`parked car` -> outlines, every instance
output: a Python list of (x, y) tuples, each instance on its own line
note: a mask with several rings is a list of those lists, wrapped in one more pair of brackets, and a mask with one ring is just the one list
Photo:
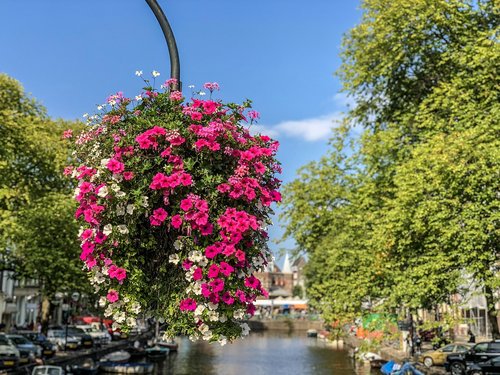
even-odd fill
[(41, 358), (42, 351), (40, 347), (36, 345), (25, 337), (21, 335), (17, 334), (9, 334), (5, 336), (16, 346), (19, 351), (20, 355), (19, 364), (34, 363), (36, 358)]
[(67, 326), (68, 334), (69, 334), (74, 337), (78, 338), (80, 341), (80, 346), (88, 349), (93, 347), (94, 343), (92, 336), (87, 333), (83, 330), (74, 326)]
[(492, 341), (488, 342), (482, 342), (475, 345), (465, 352), (461, 353), (455, 353), (448, 355), (445, 365), (446, 370), (452, 372), (453, 375), (460, 375), (465, 374), (466, 368), (476, 364), (480, 364), (486, 362), (495, 358), (500, 357), (500, 341)]
[(57, 346), (49, 341), (46, 336), (40, 333), (32, 331), (18, 331), (18, 335), (19, 334), (25, 337), (36, 345), (40, 346), (42, 353), (42, 357), (47, 358), (54, 356), (57, 350)]
[(0, 368), (12, 368), (17, 366), (19, 362), (20, 355), (19, 351), (11, 341), (7, 338), (5, 334), (0, 334)]
[(58, 350), (63, 350), (68, 349), (75, 350), (79, 348), (80, 344), (80, 339), (73, 336), (69, 333), (66, 336), (66, 331), (64, 330), (49, 329), (47, 333), (47, 339), (51, 342), (57, 346)]
[(108, 330), (100, 330), (95, 327), (96, 326), (90, 325), (76, 325), (75, 327), (82, 330), (82, 331), (91, 336), (95, 344), (106, 345), (104, 344), (109, 344), (111, 341), (111, 335), (106, 331)]
[(466, 366), (466, 375), (487, 375), (491, 374), (493, 375), (500, 374), (500, 356), (495, 358), (494, 358), (482, 363), (472, 363)]
[(462, 353), (467, 351), (472, 347), (468, 344), (458, 343), (452, 343), (436, 350), (424, 352), (421, 356), (422, 361), (426, 367), (430, 367), (434, 365), (443, 365), (450, 354), (455, 353)]

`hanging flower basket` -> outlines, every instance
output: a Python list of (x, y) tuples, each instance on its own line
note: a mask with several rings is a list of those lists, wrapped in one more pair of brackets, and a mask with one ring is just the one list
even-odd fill
[(82, 250), (81, 256), (107, 315), (124, 329), (132, 327), (139, 313), (165, 321), (167, 335), (186, 334), (192, 338), (223, 342), (248, 334), (248, 326), (241, 321), (254, 313), (256, 297), (268, 296), (254, 273), (263, 269), (271, 255), (266, 243), (267, 238), (266, 227), (270, 224), (271, 204), (281, 199), (278, 189), (280, 181), (274, 176), (281, 169), (275, 157), (279, 143), (264, 135), (251, 135), (247, 128), (259, 115), (250, 109), (250, 103), (226, 104), (212, 98), (212, 92), (219, 89), (216, 83), (204, 84), (210, 92), (210, 98), (185, 100), (180, 92), (170, 90), (175, 80), (166, 81), (161, 92), (147, 86), (144, 93), (132, 100), (119, 93), (108, 98), (105, 111), (90, 118), (89, 128), (75, 138), (75, 152), (79, 165), (68, 167), (65, 172), (78, 180), (75, 197), (79, 204), (75, 216), (83, 224), (79, 235)]

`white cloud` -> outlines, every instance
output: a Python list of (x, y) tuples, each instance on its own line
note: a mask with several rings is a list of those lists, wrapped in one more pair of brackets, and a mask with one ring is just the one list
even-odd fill
[(335, 125), (335, 120), (339, 120), (342, 115), (339, 111), (336, 113), (307, 119), (286, 121), (280, 123), (271, 128), (278, 132), (278, 134), (282, 134), (288, 136), (302, 138), (307, 141), (316, 141), (329, 138), (331, 134), (331, 130)]
[(341, 112), (335, 112), (335, 113), (307, 119), (297, 120), (289, 120), (281, 122), (273, 126), (257, 125), (252, 125), (250, 129), (251, 133), (254, 134), (259, 133), (267, 135), (273, 138), (279, 138), (283, 136), (300, 138), (310, 142), (327, 139), (331, 136), (331, 130), (335, 125), (335, 120), (339, 120), (343, 117)]
[(291, 137), (299, 138), (311, 142), (328, 139), (332, 133), (332, 128), (336, 126), (336, 123), (342, 119), (344, 115), (342, 111), (346, 110), (354, 104), (354, 100), (342, 93), (338, 93), (331, 97), (331, 100), (334, 104), (335, 111), (329, 114), (315, 117), (298, 120), (286, 120), (272, 126), (264, 125), (252, 125), (249, 131), (253, 134), (259, 133), (267, 135), (273, 138)]

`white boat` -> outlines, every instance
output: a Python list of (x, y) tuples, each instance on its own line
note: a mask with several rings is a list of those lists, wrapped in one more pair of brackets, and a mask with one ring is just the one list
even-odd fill
[(64, 372), (62, 367), (56, 366), (35, 366), (32, 371), (32, 375), (64, 375)]
[(121, 351), (116, 351), (108, 354), (104, 356), (99, 360), (102, 362), (106, 362), (123, 363), (128, 362), (131, 356), (130, 353), (124, 350), (119, 350)]
[(140, 362), (132, 363), (102, 362), (100, 368), (102, 371), (107, 373), (128, 374), (148, 374), (153, 372), (154, 365), (151, 363)]

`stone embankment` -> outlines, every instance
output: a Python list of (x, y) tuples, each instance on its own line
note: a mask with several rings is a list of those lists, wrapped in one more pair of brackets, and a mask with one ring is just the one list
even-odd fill
[(312, 321), (310, 320), (294, 319), (290, 319), (256, 320), (252, 319), (247, 322), (253, 331), (262, 331), (267, 330), (292, 332), (297, 331), (306, 331), (310, 329), (321, 330), (324, 326), (324, 322), (317, 320)]

